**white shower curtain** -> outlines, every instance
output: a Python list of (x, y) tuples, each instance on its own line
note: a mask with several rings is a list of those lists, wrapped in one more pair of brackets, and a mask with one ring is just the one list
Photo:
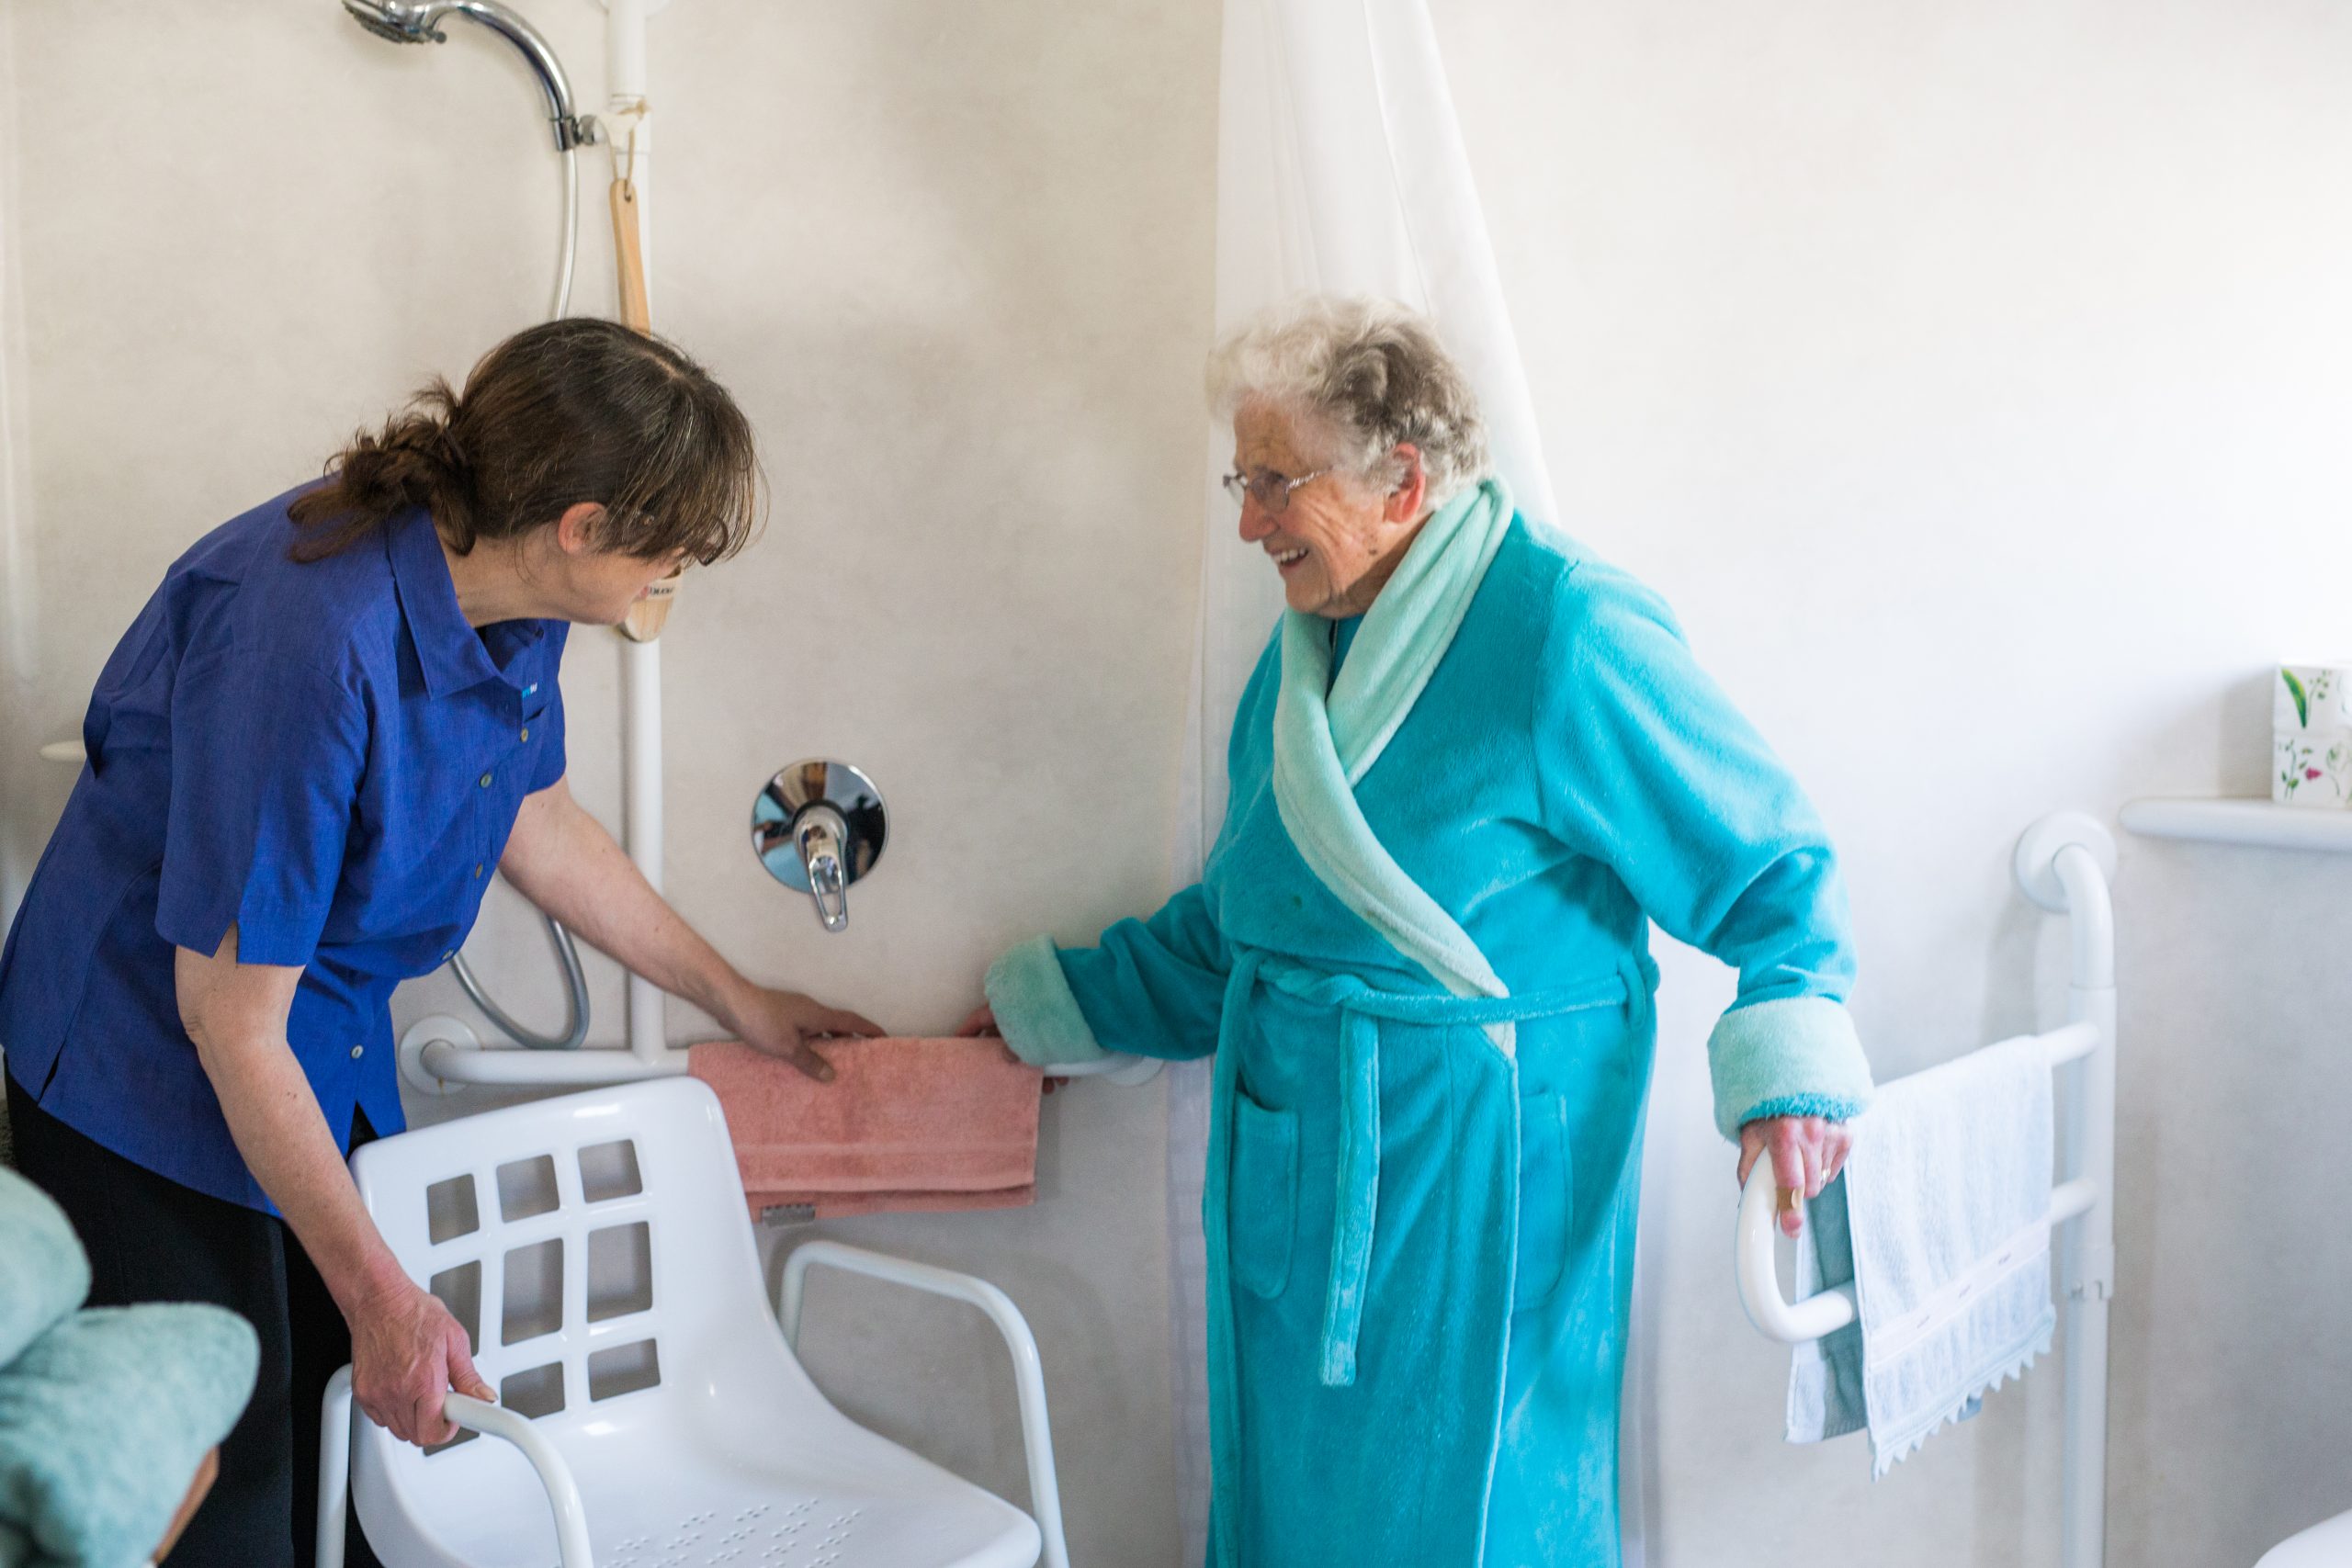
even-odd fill
[[(27, 434), (20, 400), (25, 388), (25, 313), (18, 275), (16, 224), (19, 209), (14, 157), (0, 156), (0, 931), (5, 931), (29, 877), (49, 825), (26, 822), (26, 803), (34, 798), (44, 770), (63, 771), (37, 758), (35, 750), (43, 739), (34, 712), (40, 601), (34, 590), (35, 559), (27, 488)], [(18, 145), (12, 109), (15, 66), (13, 40), (6, 16), (0, 16), (0, 152)]]
[[(1225, 0), (1221, 70), (1216, 310), (1220, 333), (1264, 306), (1306, 291), (1384, 295), (1427, 311), (1479, 391), (1496, 465), (1530, 516), (1558, 521), (1530, 398), (1424, 0)], [(1203, 474), (1205, 527), (1200, 607), (1174, 852), (1175, 886), (1196, 882), (1226, 807), (1225, 754), (1234, 707), (1283, 604), (1279, 581), (1258, 551), (1238, 540), (1231, 505), (1216, 482), (1230, 460), (1230, 432), (1211, 432)], [(1189, 1564), (1202, 1561), (1208, 1493), (1204, 1251), (1199, 1208), (1206, 1139), (1207, 1068), (1195, 1064), (1170, 1077), (1169, 1194), (1181, 1509)], [(1642, 1564), (1645, 1380), (1634, 1358), (1626, 1403), (1624, 1528), (1627, 1568)]]

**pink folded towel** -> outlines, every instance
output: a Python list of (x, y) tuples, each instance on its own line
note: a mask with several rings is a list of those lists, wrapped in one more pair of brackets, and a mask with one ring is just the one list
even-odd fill
[(888, 1210), (937, 1211), (1017, 1207), (1034, 1202), (1041, 1079), (1039, 1070), (1007, 1060), (1001, 1040), (963, 1038), (842, 1040), (818, 1043), (836, 1072), (831, 1083), (820, 1083), (738, 1042), (692, 1046), (688, 1071), (712, 1088), (722, 1104), (752, 1215), (775, 1208), (805, 1208), (822, 1219)]

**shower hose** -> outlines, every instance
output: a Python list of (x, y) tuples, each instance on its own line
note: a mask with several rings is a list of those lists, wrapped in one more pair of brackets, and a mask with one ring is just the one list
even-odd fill
[[(460, 953), (453, 954), (447, 964), (472, 1003), (497, 1028), (520, 1045), (532, 1049), (570, 1050), (581, 1048), (589, 1031), (590, 1007), (585, 979), (575, 939), (555, 917), (542, 914), (564, 976), (568, 993), (568, 1023), (562, 1034), (542, 1034), (526, 1028), (496, 1004), (488, 995)], [(561, 214), (558, 274), (548, 319), (560, 319), (568, 313), (576, 254), (578, 199), (576, 150), (568, 148), (561, 152)]]

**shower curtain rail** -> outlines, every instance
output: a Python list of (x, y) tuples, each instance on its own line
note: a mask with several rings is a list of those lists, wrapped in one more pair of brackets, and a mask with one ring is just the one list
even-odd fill
[[(2113, 924), (2109, 886), (2116, 863), (2114, 839), (2099, 820), (2079, 812), (2059, 812), (2034, 824), (2018, 843), (2012, 867), (2022, 891), (2040, 907), (2068, 916), (2072, 949), (2067, 1024), (2030, 1038), (2046, 1053), (2053, 1069), (2074, 1066), (2078, 1075), (2061, 1122), (2060, 1177), (2053, 1187), (2049, 1222), (2063, 1242), (2058, 1279), (2064, 1296), (2064, 1383), (2060, 1560), (2064, 1568), (2102, 1568), (2104, 1558), (2109, 1305), (2114, 1290), (2113, 1211), (2116, 1047)], [(1736, 1232), (1735, 1275), (1749, 1321), (1767, 1337), (1789, 1345), (1820, 1338), (1855, 1321), (1853, 1287), (1840, 1286), (1792, 1303), (1779, 1285), (1776, 1183), (1770, 1161), (1759, 1160), (1744, 1189)]]

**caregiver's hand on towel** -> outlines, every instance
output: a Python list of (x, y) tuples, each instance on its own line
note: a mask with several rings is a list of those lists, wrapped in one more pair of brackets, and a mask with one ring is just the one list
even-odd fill
[(722, 1019), (741, 1040), (763, 1053), (789, 1062), (802, 1072), (822, 1083), (833, 1079), (833, 1068), (808, 1043), (811, 1039), (879, 1036), (883, 1029), (859, 1014), (825, 1006), (797, 993), (752, 987), (730, 1005)]
[[(1769, 1150), (1777, 1183), (1782, 1194), (1801, 1193), (1806, 1200), (1815, 1197), (1839, 1173), (1852, 1145), (1849, 1125), (1815, 1116), (1762, 1118), (1745, 1123), (1740, 1130), (1740, 1153), (1736, 1180), (1743, 1189), (1756, 1162)], [(1782, 1201), (1777, 1216), (1782, 1232), (1794, 1238), (1803, 1227), (1803, 1210), (1792, 1201)]]
[(668, 992), (697, 1004), (748, 1045), (789, 1063), (817, 1081), (831, 1081), (833, 1071), (808, 1042), (829, 1036), (876, 1036), (885, 1032), (861, 1015), (825, 1006), (802, 994), (756, 986), (735, 969), (661, 897), (601, 824), (575, 801), (564, 779), (526, 797), (500, 863), (500, 873), (532, 903), (624, 966)]

